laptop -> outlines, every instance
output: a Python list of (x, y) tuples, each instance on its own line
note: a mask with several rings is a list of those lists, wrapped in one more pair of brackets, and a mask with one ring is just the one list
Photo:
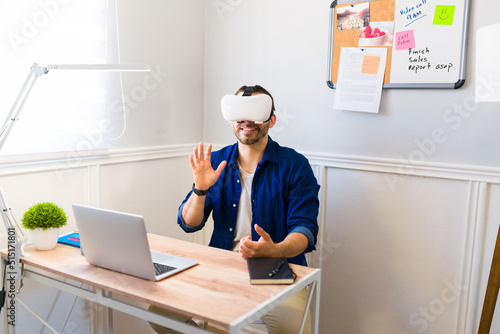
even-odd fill
[(80, 236), (82, 250), (86, 260), (90, 264), (115, 271), (153, 281), (158, 281), (198, 264), (195, 260), (150, 251), (143, 216), (74, 204), (73, 210)]

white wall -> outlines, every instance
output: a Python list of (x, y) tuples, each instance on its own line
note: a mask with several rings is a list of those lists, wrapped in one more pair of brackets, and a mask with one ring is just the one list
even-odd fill
[[(477, 64), (490, 68), (498, 68), (498, 64), (482, 55), (499, 49), (495, 42), (484, 45), (480, 50), (476, 49), (477, 31), (498, 22), (497, 16), (484, 14), (494, 9), (484, 3), (472, 2), (469, 30), (469, 46), (467, 52), (466, 85), (458, 90), (385, 90), (381, 102), (380, 113), (376, 115), (352, 112), (336, 111), (332, 108), (335, 92), (326, 86), (329, 10), (330, 0), (310, 1), (305, 5), (303, 1), (257, 0), (232, 2), (231, 9), (217, 10), (216, 1), (207, 1), (206, 58), (206, 105), (207, 119), (205, 123), (206, 141), (232, 141), (232, 135), (223, 122), (217, 107), (222, 94), (235, 91), (240, 85), (260, 83), (273, 94), (278, 111), (285, 115), (277, 120), (280, 131), (275, 131), (274, 136), (284, 143), (303, 151), (320, 152), (407, 160), (413, 157), (412, 152), (419, 149), (415, 142), (432, 138), (432, 129), (443, 128), (448, 139), (425, 156), (424, 162), (435, 162), (500, 167), (500, 155), (490, 154), (500, 140), (494, 124), (499, 122), (498, 103), (473, 102), (475, 97), (484, 96), (488, 88), (482, 88), (482, 94), (475, 95), (476, 81), (483, 80), (475, 70)], [(462, 106), (468, 117), (449, 119), (457, 114), (447, 114), (456, 106)], [(313, 129), (314, 133), (305, 141), (300, 137)], [(494, 82), (498, 82), (500, 76), (497, 72)], [(492, 90), (499, 89), (496, 83)]]
[[(199, 141), (201, 137), (203, 110), (204, 44), (204, 1), (149, 0), (142, 2), (123, 0), (100, 0), (81, 2), (56, 0), (48, 1), (29, 0), (21, 5), (1, 0), (2, 20), (0, 45), (4, 51), (0, 58), (7, 66), (8, 71), (0, 79), (3, 95), (0, 111), (2, 125), (34, 61), (43, 66), (51, 64), (110, 63), (145, 63), (152, 69), (149, 73), (109, 73), (82, 71), (53, 71), (39, 78), (33, 88), (22, 112), (0, 154), (19, 154), (22, 147), (24, 152), (81, 150), (84, 146), (78, 140), (84, 141), (91, 137), (91, 148), (125, 148), (180, 144)], [(38, 140), (25, 141), (38, 130)], [(111, 126), (101, 126), (104, 120)], [(89, 132), (91, 136), (82, 135), (83, 131)], [(80, 35), (71, 37), (78, 30)]]
[[(52, 201), (60, 205), (68, 215), (68, 225), (60, 231), (64, 233), (76, 228), (70, 204), (79, 203), (110, 208), (143, 215), (150, 232), (192, 241), (198, 236), (185, 234), (176, 224), (177, 208), (191, 186), (192, 179), (187, 157), (194, 144), (202, 139), (203, 119), (204, 17), (204, 0), (180, 1), (175, 0), (117, 1), (117, 17), (114, 11), (115, 1), (98, 0), (87, 4), (91, 7), (101, 8), (111, 31), (117, 18), (120, 29), (120, 62), (125, 63), (147, 63), (153, 72), (124, 75), (124, 94), (127, 98), (127, 127), (122, 137), (107, 141), (109, 152), (80, 152), (77, 147), (96, 148), (97, 133), (71, 144), (73, 151), (23, 156), (0, 156), (0, 185), (17, 221), (21, 222), (22, 214), (32, 205), (41, 201)], [(52, 289), (27, 279), (19, 298), (38, 312), (56, 329), (60, 329), (66, 312), (71, 304), (71, 298)], [(18, 75), (0, 78), (9, 89), (0, 103), (0, 117), (2, 124), (31, 65), (13, 61), (9, 64), (17, 70)], [(7, 1), (2, 1), (2, 17), (9, 18), (5, 23), (12, 23), (13, 31), (19, 32), (24, 18), (31, 20), (32, 16), (46, 13), (41, 6), (46, 1), (33, 1), (29, 10), (16, 9)], [(88, 315), (103, 313), (102, 307), (88, 304), (79, 300), (70, 317), (66, 333), (88, 333)], [(151, 331), (148, 323), (115, 312), (115, 331), (121, 333), (146, 333)], [(18, 333), (48, 333), (34, 317), (18, 304), (16, 321)], [(120, 101), (120, 90), (115, 81), (110, 83), (110, 111), (102, 118), (112, 120), (118, 130), (124, 125), (123, 114), (113, 110), (113, 102)], [(37, 48), (43, 48), (48, 32), (41, 27), (38, 34), (30, 40), (22, 52), (33, 52), (34, 59), (38, 55)], [(58, 12), (49, 18), (47, 25), (57, 25), (66, 14), (75, 9), (74, 2), (58, 2)], [(116, 41), (110, 38), (108, 62), (117, 62)], [(50, 110), (50, 104), (39, 104), (34, 111), (39, 114)], [(16, 58), (8, 42), (2, 39), (5, 53)], [(6, 232), (0, 229), (0, 248), (6, 248)], [(22, 115), (25, 120), (33, 114), (27, 107)], [(44, 65), (58, 62), (49, 60), (33, 59)], [(36, 88), (43, 88), (45, 76), (37, 82)], [(100, 156), (81, 159), (84, 155), (100, 154)], [(89, 21), (98, 20), (102, 17), (88, 17)], [(119, 135), (121, 131), (115, 131), (109, 137)], [(57, 78), (51, 72), (48, 80)], [(30, 138), (35, 145), (38, 139)], [(63, 62), (79, 62), (70, 59)], [(64, 139), (58, 143), (64, 146)], [(75, 15), (85, 15), (76, 11)]]
[[(491, 38), (499, 17), (487, 13), (500, 9), (499, 5), (472, 1), (467, 52), (466, 84), (458, 90), (384, 90), (379, 115), (332, 110), (335, 92), (327, 87), (328, 26), (330, 1), (253, 0), (249, 1), (213, 1), (207, 1), (205, 68), (205, 141), (222, 144), (235, 142), (233, 132), (222, 120), (218, 105), (222, 95), (233, 92), (243, 84), (261, 84), (274, 95), (279, 120), (270, 135), (281, 144), (293, 147), (307, 155), (320, 173), (322, 208), (320, 220), (320, 243), (311, 263), (323, 269), (320, 326), (321, 333), (359, 334), (370, 333), (475, 333), (477, 329), (498, 223), (495, 199), (500, 178), (500, 155), (496, 154), (500, 140), (496, 126), (499, 122), (500, 67), (490, 54), (498, 54), (498, 46)], [(440, 143), (432, 139), (433, 129), (443, 129), (446, 139)], [(498, 328), (500, 319), (497, 315), (494, 325)]]
[[(330, 169), (328, 176), (328, 188), (348, 191), (332, 191), (328, 194), (327, 217), (331, 217), (322, 231), (336, 246), (322, 267), (325, 291), (325, 297), (322, 301), (322, 320), (323, 330), (331, 326), (337, 333), (400, 333), (405, 330), (409, 333), (424, 332), (441, 333), (455, 333), (458, 320), (460, 301), (454, 291), (446, 291), (444, 304), (433, 300), (451, 284), (461, 284), (468, 229), (467, 213), (468, 183), (463, 181), (410, 177), (396, 193), (385, 186), (385, 174), (377, 173)], [(428, 307), (431, 321), (418, 311)]]
[[(114, 147), (121, 148), (181, 144), (199, 141), (201, 137), (203, 110), (204, 48), (204, 2), (200, 0), (180, 1), (151, 0), (139, 2), (133, 0), (117, 1), (121, 21), (120, 38), (121, 36), (122, 63), (146, 62), (151, 66), (152, 71), (157, 73), (162, 80), (157, 87), (147, 91), (145, 99), (139, 98), (137, 109), (132, 109), (129, 115), (129, 126), (123, 138), (116, 142)], [(126, 93), (133, 94), (135, 85), (124, 89)]]

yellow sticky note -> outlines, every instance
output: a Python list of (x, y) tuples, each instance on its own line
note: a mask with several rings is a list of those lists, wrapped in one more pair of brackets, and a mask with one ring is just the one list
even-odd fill
[(380, 61), (380, 57), (376, 56), (371, 56), (365, 55), (363, 59), (363, 62), (361, 70), (362, 73), (371, 74), (375, 74), (375, 76), (378, 72)]

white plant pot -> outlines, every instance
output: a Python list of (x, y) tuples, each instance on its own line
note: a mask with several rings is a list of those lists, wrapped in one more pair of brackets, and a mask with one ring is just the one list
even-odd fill
[(38, 250), (49, 250), (55, 248), (58, 240), (59, 234), (59, 228), (53, 228), (45, 230), (37, 228), (31, 231), (33, 242), (34, 247)]

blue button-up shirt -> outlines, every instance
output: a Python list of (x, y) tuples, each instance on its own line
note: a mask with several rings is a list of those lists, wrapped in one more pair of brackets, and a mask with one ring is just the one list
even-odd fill
[[(258, 165), (254, 175), (251, 194), (252, 210), (252, 225), (257, 224), (269, 234), (275, 243), (283, 241), (287, 235), (293, 232), (303, 233), (308, 239), (309, 243), (305, 253), (314, 250), (317, 239), (318, 229), (317, 219), (319, 208), (318, 192), (320, 188), (307, 159), (302, 155), (292, 149), (280, 146), (269, 137), (268, 143), (262, 159)], [(235, 234), (238, 209), (241, 192), (237, 159), (238, 151), (238, 143), (211, 153), (211, 163), (214, 169), (224, 160), (228, 162), (225, 168), (214, 185), (210, 188), (205, 200), (203, 221), (198, 227), (192, 227), (185, 224), (181, 215), (183, 206), (190, 196), (191, 192), (186, 197), (179, 208), (178, 217), (178, 224), (187, 232), (193, 232), (201, 230), (212, 212), (214, 223), (214, 229), (209, 246), (230, 250)], [(304, 253), (288, 260), (299, 265), (307, 265)], [(252, 240), (256, 241), (261, 237), (252, 229)]]

